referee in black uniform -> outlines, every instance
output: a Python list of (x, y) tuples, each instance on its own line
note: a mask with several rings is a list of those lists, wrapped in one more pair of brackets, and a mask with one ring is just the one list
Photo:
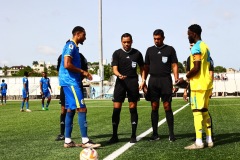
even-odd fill
[(145, 69), (146, 71), (145, 76), (145, 80), (148, 74), (151, 74), (148, 82), (148, 94), (150, 98), (152, 108), (151, 119), (152, 123), (153, 133), (149, 140), (151, 141), (155, 140), (159, 140), (158, 130), (159, 112), (158, 114), (159, 107), (159, 103), (160, 97), (163, 105), (166, 115), (167, 122), (169, 130), (169, 141), (172, 142), (176, 140), (174, 134), (174, 119), (172, 110), (171, 105), (172, 97), (172, 93), (177, 91), (177, 88), (173, 88), (173, 84), (171, 76), (171, 71), (172, 69), (175, 81), (177, 81), (179, 75), (178, 72), (178, 61), (175, 50), (172, 46), (167, 45), (163, 43), (164, 39), (164, 32), (160, 29), (158, 29), (153, 32), (153, 36), (155, 45), (147, 49), (145, 57)]
[[(136, 143), (136, 131), (138, 122), (137, 103), (139, 96), (139, 90), (141, 90), (144, 84), (144, 66), (143, 57), (141, 53), (137, 50), (131, 47), (132, 43), (132, 36), (128, 33), (124, 33), (121, 37), (122, 48), (115, 51), (112, 56), (112, 64), (113, 72), (117, 77), (115, 85), (113, 101), (112, 125), (113, 129), (113, 133), (112, 137), (109, 141), (109, 143), (115, 143), (119, 141), (117, 132), (120, 119), (120, 115), (121, 109), (127, 93), (128, 100), (129, 104), (129, 108), (131, 116), (132, 132), (130, 143)], [(140, 72), (143, 80), (138, 84), (137, 64), (140, 68)]]
[[(63, 87), (61, 87), (60, 90), (60, 102), (61, 106), (60, 123), (60, 133), (55, 140), (58, 141), (64, 140), (65, 138), (64, 134), (65, 132), (65, 119), (67, 111), (67, 109), (65, 109), (65, 95), (63, 89)], [(84, 54), (78, 53), (80, 54), (81, 64), (81, 69), (85, 70), (83, 71), (88, 71), (88, 64), (86, 58), (82, 55)], [(60, 68), (62, 53), (58, 58), (57, 69), (57, 71), (59, 71), (59, 67)], [(83, 83), (81, 86), (82, 91), (83, 93)], [(81, 77), (83, 81), (83, 79), (85, 77)], [(84, 96), (84, 93), (83, 94)]]

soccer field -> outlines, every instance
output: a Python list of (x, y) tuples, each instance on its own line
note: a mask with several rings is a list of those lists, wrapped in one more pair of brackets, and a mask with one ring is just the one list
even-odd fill
[[(184, 146), (191, 144), (195, 135), (194, 130), (192, 113), (189, 106), (175, 114), (175, 133), (177, 141), (170, 143), (168, 139), (168, 128), (166, 122), (159, 126), (160, 141), (151, 142), (147, 141), (151, 133), (126, 150), (115, 159), (120, 160), (158, 160), (162, 159), (167, 160), (177, 159), (196, 160), (212, 160), (239, 159), (240, 155), (240, 134), (239, 130), (240, 116), (240, 98), (228, 98), (222, 99), (218, 98), (210, 99), (210, 111), (213, 121), (215, 141), (215, 147), (211, 148), (206, 148), (199, 150), (184, 150)], [(55, 141), (56, 136), (59, 134), (60, 105), (58, 104), (58, 100), (53, 100), (50, 105), (49, 111), (41, 111), (41, 100), (30, 100), (30, 108), (33, 112), (29, 113), (25, 112), (20, 112), (20, 101), (8, 101), (6, 106), (0, 106), (0, 160), (75, 160), (79, 159), (79, 154), (82, 148), (63, 148), (63, 141)], [(87, 117), (88, 123), (88, 133), (90, 138), (94, 141), (102, 144), (102, 148), (96, 149), (99, 155), (99, 159), (103, 159), (126, 144), (130, 140), (131, 131), (130, 116), (128, 107), (128, 103), (125, 102), (121, 113), (121, 119), (118, 131), (120, 142), (109, 146), (106, 142), (111, 138), (112, 128), (111, 124), (112, 106), (112, 100), (86, 100), (88, 111)], [(151, 128), (150, 115), (151, 111), (149, 102), (142, 100), (138, 104), (139, 122), (137, 132), (137, 136)], [(76, 143), (80, 143), (79, 129), (76, 115), (74, 121), (74, 125), (72, 137)], [(182, 99), (173, 99), (172, 107), (174, 112), (186, 104)], [(160, 120), (165, 119), (165, 114), (161, 104), (160, 111)]]

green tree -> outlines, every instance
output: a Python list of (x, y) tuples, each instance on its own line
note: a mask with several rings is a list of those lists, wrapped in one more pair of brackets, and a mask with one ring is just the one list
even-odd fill
[(226, 72), (226, 68), (225, 68), (221, 66), (216, 66), (215, 68), (214, 66), (214, 71), (215, 73), (219, 73)]
[(9, 67), (4, 65), (3, 70), (4, 76), (7, 76), (7, 71), (9, 68)]
[(106, 65), (104, 65), (104, 80), (109, 80), (109, 79), (113, 74), (112, 68), (110, 64)]
[(12, 76), (18, 76), (16, 77), (22, 76), (20, 77), (24, 76), (24, 72), (26, 71), (30, 73), (31, 72), (30, 76), (40, 77), (41, 75), (41, 73), (34, 72), (32, 68), (29, 66), (28, 66), (24, 68), (19, 70), (15, 75)]
[(178, 62), (178, 69), (179, 73), (185, 73), (185, 69), (182, 63), (180, 62)]
[(35, 67), (39, 64), (38, 61), (33, 61), (32, 65), (36, 66)]
[(56, 66), (51, 65), (53, 66), (49, 66), (48, 69), (48, 73), (47, 71), (48, 75), (49, 76), (57, 76), (58, 75), (57, 70), (55, 67)]

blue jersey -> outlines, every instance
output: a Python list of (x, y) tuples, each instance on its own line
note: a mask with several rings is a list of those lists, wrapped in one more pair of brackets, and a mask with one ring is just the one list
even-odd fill
[(59, 82), (60, 86), (80, 86), (81, 78), (81, 74), (79, 73), (70, 71), (64, 67), (64, 57), (67, 56), (71, 57), (72, 61), (72, 63), (75, 67), (80, 68), (81, 68), (81, 60), (79, 52), (79, 48), (78, 47), (74, 41), (71, 41), (67, 42), (63, 49), (61, 62), (59, 70)]
[(40, 80), (40, 82), (42, 85), (42, 91), (44, 92), (48, 92), (49, 91), (48, 88), (50, 88), (50, 80), (51, 79), (47, 78), (42, 77)]
[(1, 82), (1, 93), (6, 93), (7, 91), (7, 85), (4, 81), (2, 84)]
[[(27, 93), (29, 91), (28, 80), (28, 78), (27, 77), (23, 77), (22, 81), (23, 79), (23, 91), (24, 89)], [(24, 88), (24, 86), (25, 86), (25, 87)]]

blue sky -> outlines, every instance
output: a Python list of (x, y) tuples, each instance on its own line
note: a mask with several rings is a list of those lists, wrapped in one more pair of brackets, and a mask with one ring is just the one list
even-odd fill
[[(240, 66), (239, 61), (240, 57), (237, 48), (240, 44), (238, 40), (240, 24), (239, 0), (170, 0), (166, 1), (160, 0), (102, 0), (103, 34), (103, 57), (109, 64), (113, 52), (121, 47), (120, 36), (127, 32), (133, 35), (133, 43), (132, 47), (138, 49), (145, 56), (146, 49), (154, 44), (152, 34), (154, 30), (159, 28), (165, 31), (165, 43), (174, 47), (177, 53), (179, 61), (182, 62), (189, 56), (189, 43), (187, 37), (187, 28), (192, 24), (197, 23), (203, 28), (202, 38), (208, 45), (210, 49), (212, 58), (214, 59), (215, 66), (222, 66), (239, 70)], [(58, 57), (61, 53), (66, 40), (72, 37), (71, 32), (74, 27), (78, 25), (83, 26), (86, 30), (87, 34), (87, 38), (84, 45), (80, 46), (80, 50), (86, 57), (88, 61), (93, 62), (99, 61), (100, 56), (99, 49), (99, 13), (98, 0), (26, 0), (22, 1), (16, 0), (1, 1), (0, 10), (0, 24), (1, 28), (0, 33), (0, 66), (6, 65), (10, 67), (14, 65), (32, 65), (32, 61), (42, 60), (56, 65)]]

